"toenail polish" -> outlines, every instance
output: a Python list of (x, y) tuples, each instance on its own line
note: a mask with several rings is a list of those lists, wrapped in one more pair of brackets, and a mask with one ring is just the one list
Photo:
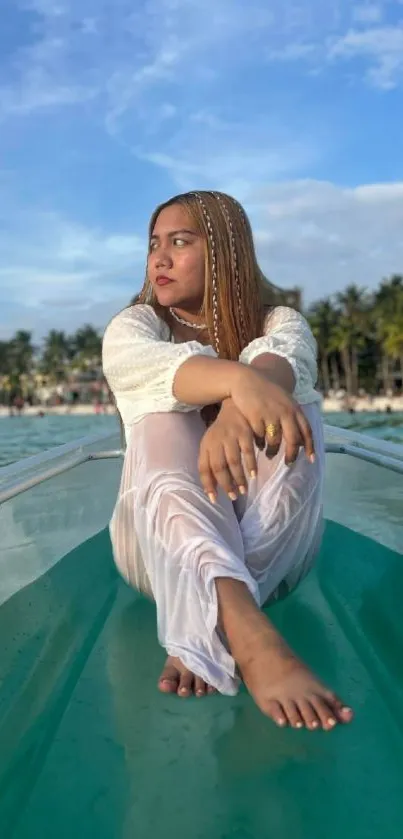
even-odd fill
[(341, 710), (342, 710), (343, 713), (352, 713), (352, 709), (351, 708), (347, 706), (343, 706)]
[(281, 726), (285, 726), (286, 722), (287, 721), (283, 718), (278, 718), (277, 721), (278, 725)]
[(328, 718), (328, 720), (327, 721), (330, 726), (334, 727), (336, 724), (336, 720), (333, 718)]
[(296, 724), (296, 728), (299, 729), (301, 729), (303, 727), (303, 723), (301, 722), (297, 722)]
[(230, 500), (234, 501), (238, 498), (237, 497), (236, 493), (232, 492), (229, 492), (228, 495), (230, 499)]
[(316, 721), (312, 721), (311, 723), (311, 727), (316, 729), (317, 727), (318, 729), (318, 722)]
[(241, 485), (240, 487), (239, 485), (239, 492), (242, 496), (246, 495), (246, 493), (247, 491), (245, 486)]
[(216, 498), (214, 494), (215, 493), (208, 493), (208, 497), (211, 503), (215, 504)]
[(253, 479), (255, 479), (257, 476), (257, 472), (255, 470), (251, 470), (250, 474), (250, 478)]

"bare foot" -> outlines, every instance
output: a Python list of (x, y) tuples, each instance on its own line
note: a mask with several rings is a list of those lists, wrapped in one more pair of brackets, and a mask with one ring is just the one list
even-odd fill
[(261, 711), (281, 726), (290, 725), (296, 728), (306, 727), (312, 730), (321, 728), (327, 731), (333, 728), (339, 723), (349, 723), (353, 716), (352, 710), (343, 704), (337, 696), (326, 688), (294, 654), (266, 616), (258, 607), (245, 584), (239, 581), (227, 578), (216, 578), (216, 586), (219, 604), (219, 622), (225, 633), (232, 653), (248, 689)]
[(271, 718), (280, 726), (289, 725), (294, 728), (322, 729), (329, 731), (339, 723), (349, 723), (353, 716), (352, 710), (343, 704), (335, 694), (326, 688), (292, 652), (272, 626), (269, 633), (263, 630), (260, 637), (255, 637), (246, 656), (243, 651), (242, 660), (239, 664), (244, 681), (260, 710)]
[(159, 691), (166, 693), (176, 693), (180, 696), (186, 698), (193, 694), (199, 698), (207, 694), (212, 694), (216, 692), (212, 686), (207, 685), (200, 677), (196, 676), (184, 666), (179, 658), (168, 656), (163, 670), (158, 683)]

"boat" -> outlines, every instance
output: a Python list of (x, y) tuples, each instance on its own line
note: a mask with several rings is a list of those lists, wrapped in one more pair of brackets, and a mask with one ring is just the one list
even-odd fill
[(3, 468), (0, 473), (1, 558), (0, 591), (0, 832), (1, 839), (121, 839), (186, 835), (187, 839), (307, 839), (371, 839), (386, 831), (388, 839), (400, 839), (403, 822), (403, 556), (403, 447), (326, 425), (327, 466), (324, 541), (316, 567), (293, 594), (270, 609), (270, 617), (307, 663), (355, 709), (355, 722), (328, 733), (279, 729), (260, 713), (243, 687), (237, 697), (216, 696), (185, 700), (158, 692), (155, 685), (165, 657), (156, 637), (154, 605), (129, 588), (119, 576), (112, 560), (108, 524), (118, 489), (122, 452), (118, 434), (83, 439)]

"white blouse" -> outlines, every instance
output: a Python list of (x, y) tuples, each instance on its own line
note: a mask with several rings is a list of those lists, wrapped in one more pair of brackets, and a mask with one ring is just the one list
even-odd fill
[[(114, 317), (107, 327), (103, 338), (103, 371), (113, 393), (125, 428), (127, 440), (129, 428), (149, 414), (176, 411), (192, 411), (198, 407), (178, 401), (173, 392), (173, 383), (177, 370), (184, 361), (194, 355), (218, 356), (212, 346), (205, 346), (197, 341), (172, 344), (169, 326), (155, 312), (151, 306), (139, 304), (127, 308)], [(321, 401), (320, 393), (314, 390), (317, 378), (317, 349), (315, 339), (305, 318), (293, 309), (279, 306), (269, 313), (265, 321), (264, 335), (253, 340), (242, 352), (239, 358), (240, 363), (249, 364), (260, 354), (268, 352), (284, 357), (291, 364), (295, 377), (294, 398), (302, 405)]]

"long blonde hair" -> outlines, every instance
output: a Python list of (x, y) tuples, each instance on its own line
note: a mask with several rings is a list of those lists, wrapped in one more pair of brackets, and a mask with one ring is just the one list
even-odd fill
[[(184, 208), (195, 225), (197, 232), (203, 237), (205, 246), (205, 288), (201, 314), (208, 327), (210, 339), (220, 357), (231, 360), (237, 360), (243, 348), (255, 338), (261, 335), (265, 312), (268, 303), (274, 304), (275, 292), (258, 265), (250, 222), (242, 206), (233, 198), (221, 192), (199, 191), (177, 195), (157, 207), (150, 220), (149, 235), (150, 240), (158, 217), (162, 210), (177, 203)], [(150, 304), (161, 318), (168, 320), (168, 310), (158, 304), (148, 277), (146, 277), (143, 287), (135, 302)], [(267, 301), (267, 291), (273, 289), (272, 301)]]

